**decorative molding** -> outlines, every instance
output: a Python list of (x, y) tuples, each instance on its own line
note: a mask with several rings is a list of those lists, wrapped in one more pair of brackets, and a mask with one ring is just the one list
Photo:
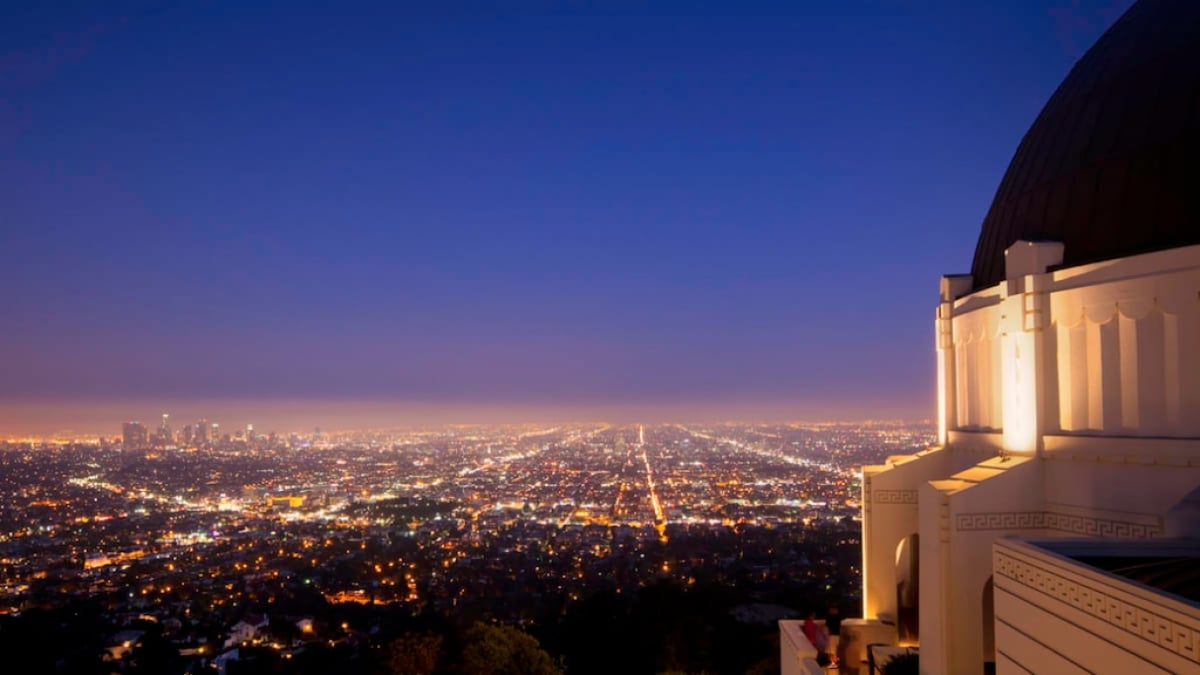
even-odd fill
[(962, 513), (957, 515), (955, 529), (959, 531), (976, 531), (1022, 529), (1045, 529), (1047, 512), (1043, 511), (1025, 511), (1023, 512), (994, 512)]
[(956, 518), (956, 531), (1014, 530), (1019, 529), (1047, 529), (1094, 537), (1113, 538), (1148, 538), (1162, 536), (1162, 525), (1110, 519), (1084, 515), (1059, 513), (1052, 511), (1021, 511), (1017, 512), (987, 512), (958, 514)]
[(1200, 630), (1195, 626), (1179, 622), (1110, 592), (1108, 588), (1097, 585), (1084, 583), (1079, 578), (1067, 576), (996, 550), (994, 574), (1066, 604), (1097, 619), (1196, 663), (1200, 663)]
[(875, 490), (873, 493), (873, 502), (877, 504), (905, 504), (914, 505), (918, 504), (918, 490)]
[(1046, 511), (1046, 528), (1083, 535), (1106, 538), (1149, 538), (1161, 536), (1163, 532), (1160, 521), (1155, 524), (1095, 517)]

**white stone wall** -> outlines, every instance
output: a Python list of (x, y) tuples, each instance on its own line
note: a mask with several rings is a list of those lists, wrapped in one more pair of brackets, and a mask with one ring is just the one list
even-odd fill
[(1113, 575), (1086, 566), (1026, 542), (998, 539), (993, 547), (995, 627), (998, 674), (1051, 673), (1135, 673), (1156, 674), (1200, 672), (1200, 608)]
[[(956, 428), (983, 430), (1002, 428), (1001, 347), (1001, 308), (996, 295), (997, 304), (989, 304), (956, 314), (952, 320), (952, 341), (954, 352), (954, 379)], [(974, 299), (988, 301), (993, 297), (985, 294)]]
[[(1096, 432), (1114, 435), (1200, 437), (1200, 416), (1185, 414), (1200, 409), (1200, 300), (1200, 268), (1163, 271), (1155, 274), (1135, 275), (1136, 269), (1127, 270), (1130, 276), (1092, 285), (1065, 289), (1051, 294), (1057, 366), (1058, 428), (1064, 432)], [(1066, 284), (1081, 278), (1073, 275), (1057, 283)], [(1103, 272), (1115, 275), (1119, 270), (1107, 269)]]
[(1098, 461), (1087, 458), (1069, 459), (1051, 455), (1043, 463), (1041, 478), (1048, 512), (1062, 516), (1053, 522), (1053, 529), (1064, 536), (1075, 535), (1096, 537), (1135, 538), (1164, 536), (1162, 516), (1200, 483), (1200, 466), (1183, 466), (1149, 461), (1137, 464), (1136, 459), (1154, 459), (1150, 457), (1130, 458), (1136, 461)]
[[(818, 653), (815, 647), (804, 637), (802, 620), (780, 620), (778, 623), (780, 639), (780, 655), (781, 675), (821, 675), (824, 671), (820, 666), (817, 660)], [(825, 625), (822, 619), (821, 626)]]
[(1040, 536), (1045, 534), (1046, 518), (1035, 516), (1045, 510), (1038, 479), (1039, 461), (1030, 457), (991, 458), (945, 479), (932, 481), (922, 488), (920, 495), (921, 547), (920, 645), (922, 672), (951, 674), (978, 672), (987, 656), (984, 624), (983, 598), (991, 573), (991, 544), (997, 538), (1007, 536)]
[[(1018, 264), (1000, 285), (952, 300), (949, 385), (943, 388), (953, 422), (951, 430), (1004, 430), (1013, 451), (1025, 451), (1030, 434), (1078, 434), (1118, 436), (1200, 438), (1200, 339), (1200, 246), (1192, 246), (1051, 272)], [(1008, 253), (1058, 245), (1017, 243)], [(1043, 265), (1054, 260), (1043, 250), (1029, 264)], [(1010, 433), (1012, 424), (1032, 424), (1030, 432)], [(939, 341), (939, 350), (945, 352), (946, 341)]]
[(901, 541), (919, 531), (918, 512), (918, 488), (928, 482), (965, 469), (986, 457), (990, 453), (934, 448), (915, 455), (892, 457), (888, 464), (864, 467), (863, 496), (864, 617), (883, 617), (890, 621), (897, 621), (897, 550)]
[[(1020, 577), (1002, 577), (993, 549), (1010, 537), (1066, 537), (1152, 540), (1165, 534), (1164, 514), (1200, 484), (1200, 245), (1049, 272), (1062, 258), (1062, 244), (1018, 242), (1006, 252), (1006, 281), (968, 295), (970, 277), (943, 277), (936, 323), (939, 449), (864, 469), (864, 611), (867, 618), (896, 619), (896, 544), (915, 531), (920, 534), (920, 641), (922, 673), (974, 673), (993, 655), (1001, 672), (1200, 672), (1200, 666), (1156, 653), (1151, 667), (1122, 655), (1122, 636), (1077, 615), (1034, 593)], [(991, 577), (997, 622), (988, 622), (984, 602)], [(1005, 553), (1006, 575), (1014, 569), (1011, 554)], [(1089, 653), (1085, 659), (1069, 656), (1079, 648)]]

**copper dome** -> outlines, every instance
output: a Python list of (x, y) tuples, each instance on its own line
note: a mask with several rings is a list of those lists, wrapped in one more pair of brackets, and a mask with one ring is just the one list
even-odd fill
[(1200, 0), (1139, 0), (1086, 52), (1059, 86), (1020, 143), (983, 222), (971, 269), (975, 289), (993, 285), (1004, 279), (1004, 250), (1018, 240), (1062, 242), (1065, 246), (1063, 267), (1200, 243)]

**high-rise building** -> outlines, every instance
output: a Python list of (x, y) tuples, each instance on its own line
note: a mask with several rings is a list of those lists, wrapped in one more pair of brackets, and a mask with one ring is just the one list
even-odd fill
[(169, 423), (169, 415), (163, 412), (162, 417), (156, 436), (157, 442), (164, 445), (170, 443), (174, 440)]
[(194, 426), (189, 424), (184, 426), (181, 433), (182, 435), (182, 443), (186, 446), (192, 445), (194, 438)]
[(919, 650), (920, 673), (1200, 673), (1200, 186), (1200, 3), (1193, 0), (1139, 0), (1077, 62), (1022, 140), (983, 222), (970, 274), (943, 276), (936, 322), (938, 445), (863, 470), (864, 621), (841, 624), (850, 667), (859, 668), (867, 631), (890, 630), (892, 642)]
[(144, 425), (137, 421), (123, 422), (122, 449), (126, 451), (145, 449), (149, 444), (149, 438), (148, 431)]
[(195, 440), (196, 444), (201, 445), (205, 444), (209, 441), (210, 435), (209, 437), (210, 428), (207, 420), (202, 419), (197, 422), (195, 432)]

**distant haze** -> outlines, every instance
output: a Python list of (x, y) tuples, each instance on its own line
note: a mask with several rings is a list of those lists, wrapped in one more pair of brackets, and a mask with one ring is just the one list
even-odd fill
[(738, 404), (702, 402), (672, 404), (648, 403), (565, 405), (552, 403), (512, 406), (451, 404), (369, 400), (162, 401), (123, 401), (0, 402), (0, 438), (71, 436), (119, 436), (123, 421), (140, 421), (152, 429), (157, 427), (163, 412), (170, 414), (170, 424), (175, 431), (202, 418), (220, 424), (223, 433), (231, 433), (252, 424), (258, 433), (312, 432), (318, 426), (323, 432), (388, 428), (425, 428), (456, 424), (501, 424), (585, 422), (606, 422), (620, 424), (672, 422), (807, 422), (929, 418), (930, 408), (923, 400), (907, 408), (873, 401), (843, 402), (742, 403)]

